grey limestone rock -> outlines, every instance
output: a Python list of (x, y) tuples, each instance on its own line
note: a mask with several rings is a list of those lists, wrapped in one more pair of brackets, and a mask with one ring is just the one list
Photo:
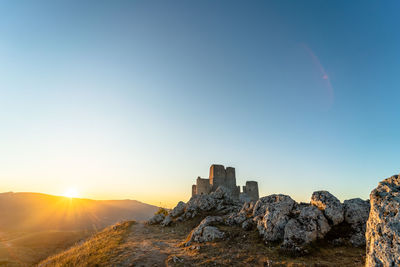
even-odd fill
[(371, 207), (366, 229), (366, 249), (367, 253), (366, 258), (366, 266), (400, 266), (400, 178), (397, 174), (380, 182), (376, 188), (370, 193), (370, 203)]
[(171, 224), (173, 221), (172, 217), (170, 216), (172, 215), (167, 215), (161, 223), (161, 226), (167, 226), (171, 225)]
[(253, 220), (251, 219), (246, 219), (242, 224), (242, 228), (247, 231), (251, 230), (253, 228), (254, 224)]
[(312, 194), (311, 200), (311, 204), (317, 207), (324, 212), (324, 215), (331, 221), (333, 225), (336, 225), (344, 221), (344, 212), (343, 207), (339, 200), (337, 198), (327, 191), (317, 191)]
[(319, 209), (314, 206), (301, 206), (300, 209), (300, 213), (298, 217), (289, 220), (285, 227), (284, 232), (284, 241), (281, 248), (294, 252), (301, 252), (304, 250), (304, 246), (324, 237), (326, 233), (328, 233), (330, 229), (329, 223), (323, 214)]
[(370, 207), (369, 201), (366, 201), (359, 198), (353, 198), (355, 199), (345, 200), (343, 204), (344, 210), (344, 219), (346, 223), (350, 224), (353, 231), (352, 235), (350, 238), (350, 243), (354, 246), (358, 247), (365, 246), (365, 239), (366, 223), (368, 219), (369, 215)]
[[(209, 194), (205, 194), (195, 195), (189, 200), (185, 206), (184, 211), (179, 220), (183, 220), (195, 217), (199, 212), (215, 210), (221, 212), (228, 213), (233, 212), (237, 212), (240, 208), (240, 202), (233, 197), (232, 196), (230, 190), (222, 186), (220, 186), (213, 192)], [(173, 210), (181, 211), (181, 207), (176, 206)]]
[(243, 212), (247, 213), (248, 214), (253, 214), (253, 210), (255, 205), (255, 202), (245, 202), (242, 207), (240, 211)]
[(165, 215), (161, 213), (162, 214), (156, 214), (146, 222), (151, 225), (162, 223), (161, 222), (165, 219)]
[(223, 222), (223, 218), (218, 216), (209, 216), (204, 219), (201, 222), (197, 227), (192, 230), (187, 239), (188, 241), (183, 244), (185, 246), (189, 246), (194, 242), (200, 242), (198, 243), (213, 241), (213, 240), (222, 238), (226, 235), (218, 229), (215, 225)]
[(291, 212), (296, 202), (287, 195), (274, 195), (267, 196), (259, 199), (255, 205), (253, 212), (253, 217), (254, 215), (257, 222), (257, 228), (260, 234), (263, 238), (265, 242), (270, 242), (279, 241), (283, 239), (284, 235), (284, 229), (288, 221), (289, 221)]
[(235, 213), (236, 212), (229, 214), (225, 221), (226, 224), (229, 225), (239, 225), (243, 223), (247, 218), (246, 213), (243, 212)]
[(170, 213), (170, 215), (174, 218), (179, 216), (183, 214), (185, 210), (186, 206), (186, 204), (182, 201), (180, 201), (177, 205)]

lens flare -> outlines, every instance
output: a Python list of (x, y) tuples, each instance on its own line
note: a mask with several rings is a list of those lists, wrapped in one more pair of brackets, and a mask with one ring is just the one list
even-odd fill
[(72, 198), (77, 198), (78, 196), (78, 191), (74, 188), (70, 188), (66, 190), (64, 194), (65, 197)]

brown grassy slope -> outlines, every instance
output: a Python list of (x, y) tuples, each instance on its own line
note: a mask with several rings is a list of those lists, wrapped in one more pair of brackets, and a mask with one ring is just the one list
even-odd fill
[(118, 256), (121, 252), (119, 249), (121, 245), (130, 231), (131, 227), (135, 222), (133, 221), (128, 221), (111, 226), (96, 234), (85, 242), (81, 244), (78, 244), (59, 254), (50, 257), (38, 265), (41, 266), (111, 266), (113, 261), (118, 258)]
[(109, 228), (82, 245), (73, 248), (61, 254), (52, 257), (44, 261), (40, 266), (166, 266), (196, 266), (200, 265), (207, 266), (329, 266), (363, 266), (364, 249), (345, 246), (335, 247), (327, 243), (322, 242), (314, 244), (310, 249), (311, 253), (306, 256), (294, 258), (281, 253), (278, 246), (267, 246), (262, 243), (256, 229), (245, 231), (239, 227), (219, 226), (227, 235), (224, 240), (202, 244), (198, 244), (185, 248), (179, 245), (202, 218), (195, 218), (194, 220), (174, 225), (170, 227), (150, 226), (139, 223), (132, 225), (126, 223), (117, 231)]
[(0, 266), (31, 266), (46, 258), (50, 255), (61, 252), (70, 246), (79, 241), (84, 239), (90, 235), (90, 232), (80, 231), (44, 231), (40, 232), (29, 233), (17, 232), (3, 234), (0, 243)]
[(121, 221), (132, 220), (138, 221), (145, 220), (152, 216), (158, 207), (132, 200), (98, 200), (82, 199), (76, 198), (72, 199), (64, 197), (35, 193), (0, 193), (0, 232), (19, 231), (33, 232), (53, 230), (64, 231), (93, 230), (98, 230)]

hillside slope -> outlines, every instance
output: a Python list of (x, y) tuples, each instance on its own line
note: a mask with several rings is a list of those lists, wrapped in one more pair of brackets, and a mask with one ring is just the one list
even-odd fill
[(35, 193), (2, 193), (0, 196), (0, 232), (11, 231), (44, 231), (53, 230), (66, 231), (89, 230), (97, 230), (123, 220), (134, 220), (139, 221), (148, 219), (157, 209), (157, 207), (134, 200), (95, 200), (74, 198), (72, 199), (64, 197)]
[(25, 233), (23, 232), (11, 233), (7, 235), (2, 234), (2, 240), (0, 243), (0, 266), (33, 266), (50, 255), (61, 252), (78, 242), (84, 240), (91, 235), (90, 232), (84, 231), (42, 231), (38, 232)]
[(0, 198), (0, 266), (31, 266), (53, 254), (58, 253), (83, 240), (107, 226), (112, 225), (119, 221), (132, 220), (146, 220), (159, 208), (133, 200), (107, 200), (101, 201), (86, 199), (75, 199), (36, 193), (1, 193)]
[(199, 222), (202, 218), (195, 218), (189, 221), (167, 227), (145, 225), (141, 223), (126, 222), (107, 228), (84, 243), (77, 245), (66, 251), (51, 257), (41, 262), (38, 266), (194, 266), (198, 265), (239, 266), (249, 265), (254, 266), (363, 266), (364, 249), (343, 246), (335, 247), (325, 243), (316, 245), (310, 254), (306, 256), (295, 258), (280, 253), (277, 247), (264, 245), (260, 240), (257, 231), (244, 231), (241, 227), (229, 226), (221, 228), (228, 235), (223, 240), (198, 244), (185, 248), (180, 245), (191, 231)]

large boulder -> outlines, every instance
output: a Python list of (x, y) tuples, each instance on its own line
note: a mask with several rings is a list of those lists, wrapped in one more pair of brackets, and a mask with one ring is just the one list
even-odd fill
[(310, 203), (318, 208), (323, 211), (324, 214), (333, 225), (336, 225), (344, 221), (344, 212), (343, 207), (339, 200), (337, 198), (327, 191), (317, 191), (312, 194), (311, 201)]
[(344, 210), (344, 221), (349, 224), (350, 224), (353, 231), (352, 236), (351, 234), (350, 240), (351, 244), (357, 247), (365, 246), (365, 237), (366, 223), (368, 219), (370, 209), (370, 205), (368, 200), (366, 201), (359, 198), (353, 198), (355, 199), (345, 200), (343, 204)]
[(304, 246), (316, 240), (324, 237), (326, 233), (328, 233), (330, 229), (330, 226), (327, 220), (323, 214), (319, 209), (314, 206), (299, 206), (300, 213), (297, 218), (290, 219), (287, 223), (284, 230), (284, 241), (281, 247), (292, 252), (299, 253), (303, 252)]
[(179, 216), (183, 214), (185, 210), (186, 206), (186, 204), (182, 201), (180, 201), (177, 205), (170, 213), (170, 215), (174, 218)]
[(161, 223), (165, 218), (166, 216), (162, 213), (158, 213), (160, 214), (156, 214), (147, 221), (147, 225), (148, 224), (152, 225)]
[(257, 223), (257, 228), (260, 234), (263, 238), (266, 243), (271, 242), (279, 241), (283, 239), (284, 235), (284, 229), (286, 225), (290, 218), (291, 211), (296, 203), (290, 196), (280, 194), (278, 195), (274, 194), (274, 195), (267, 196), (259, 199), (255, 205), (253, 212), (254, 219)]
[(245, 212), (241, 211), (238, 213), (233, 213), (229, 214), (225, 221), (226, 224), (229, 225), (238, 225), (243, 223), (247, 218), (247, 216)]
[(223, 238), (225, 234), (218, 229), (218, 228), (214, 226), (223, 222), (223, 218), (218, 216), (209, 216), (204, 219), (201, 222), (197, 227), (193, 229), (191, 233), (189, 235), (186, 242), (182, 244), (185, 246), (189, 246), (194, 242), (200, 242), (198, 243), (213, 241), (213, 240)]
[(160, 224), (160, 225), (166, 227), (164, 226), (168, 226), (172, 224), (173, 220), (171, 215), (167, 215), (164, 219)]
[(397, 174), (384, 180), (378, 184), (378, 187), (373, 190), (370, 195), (370, 201), (371, 207), (369, 217), (367, 222), (366, 237), (367, 247), (366, 266), (400, 266), (400, 178)]

